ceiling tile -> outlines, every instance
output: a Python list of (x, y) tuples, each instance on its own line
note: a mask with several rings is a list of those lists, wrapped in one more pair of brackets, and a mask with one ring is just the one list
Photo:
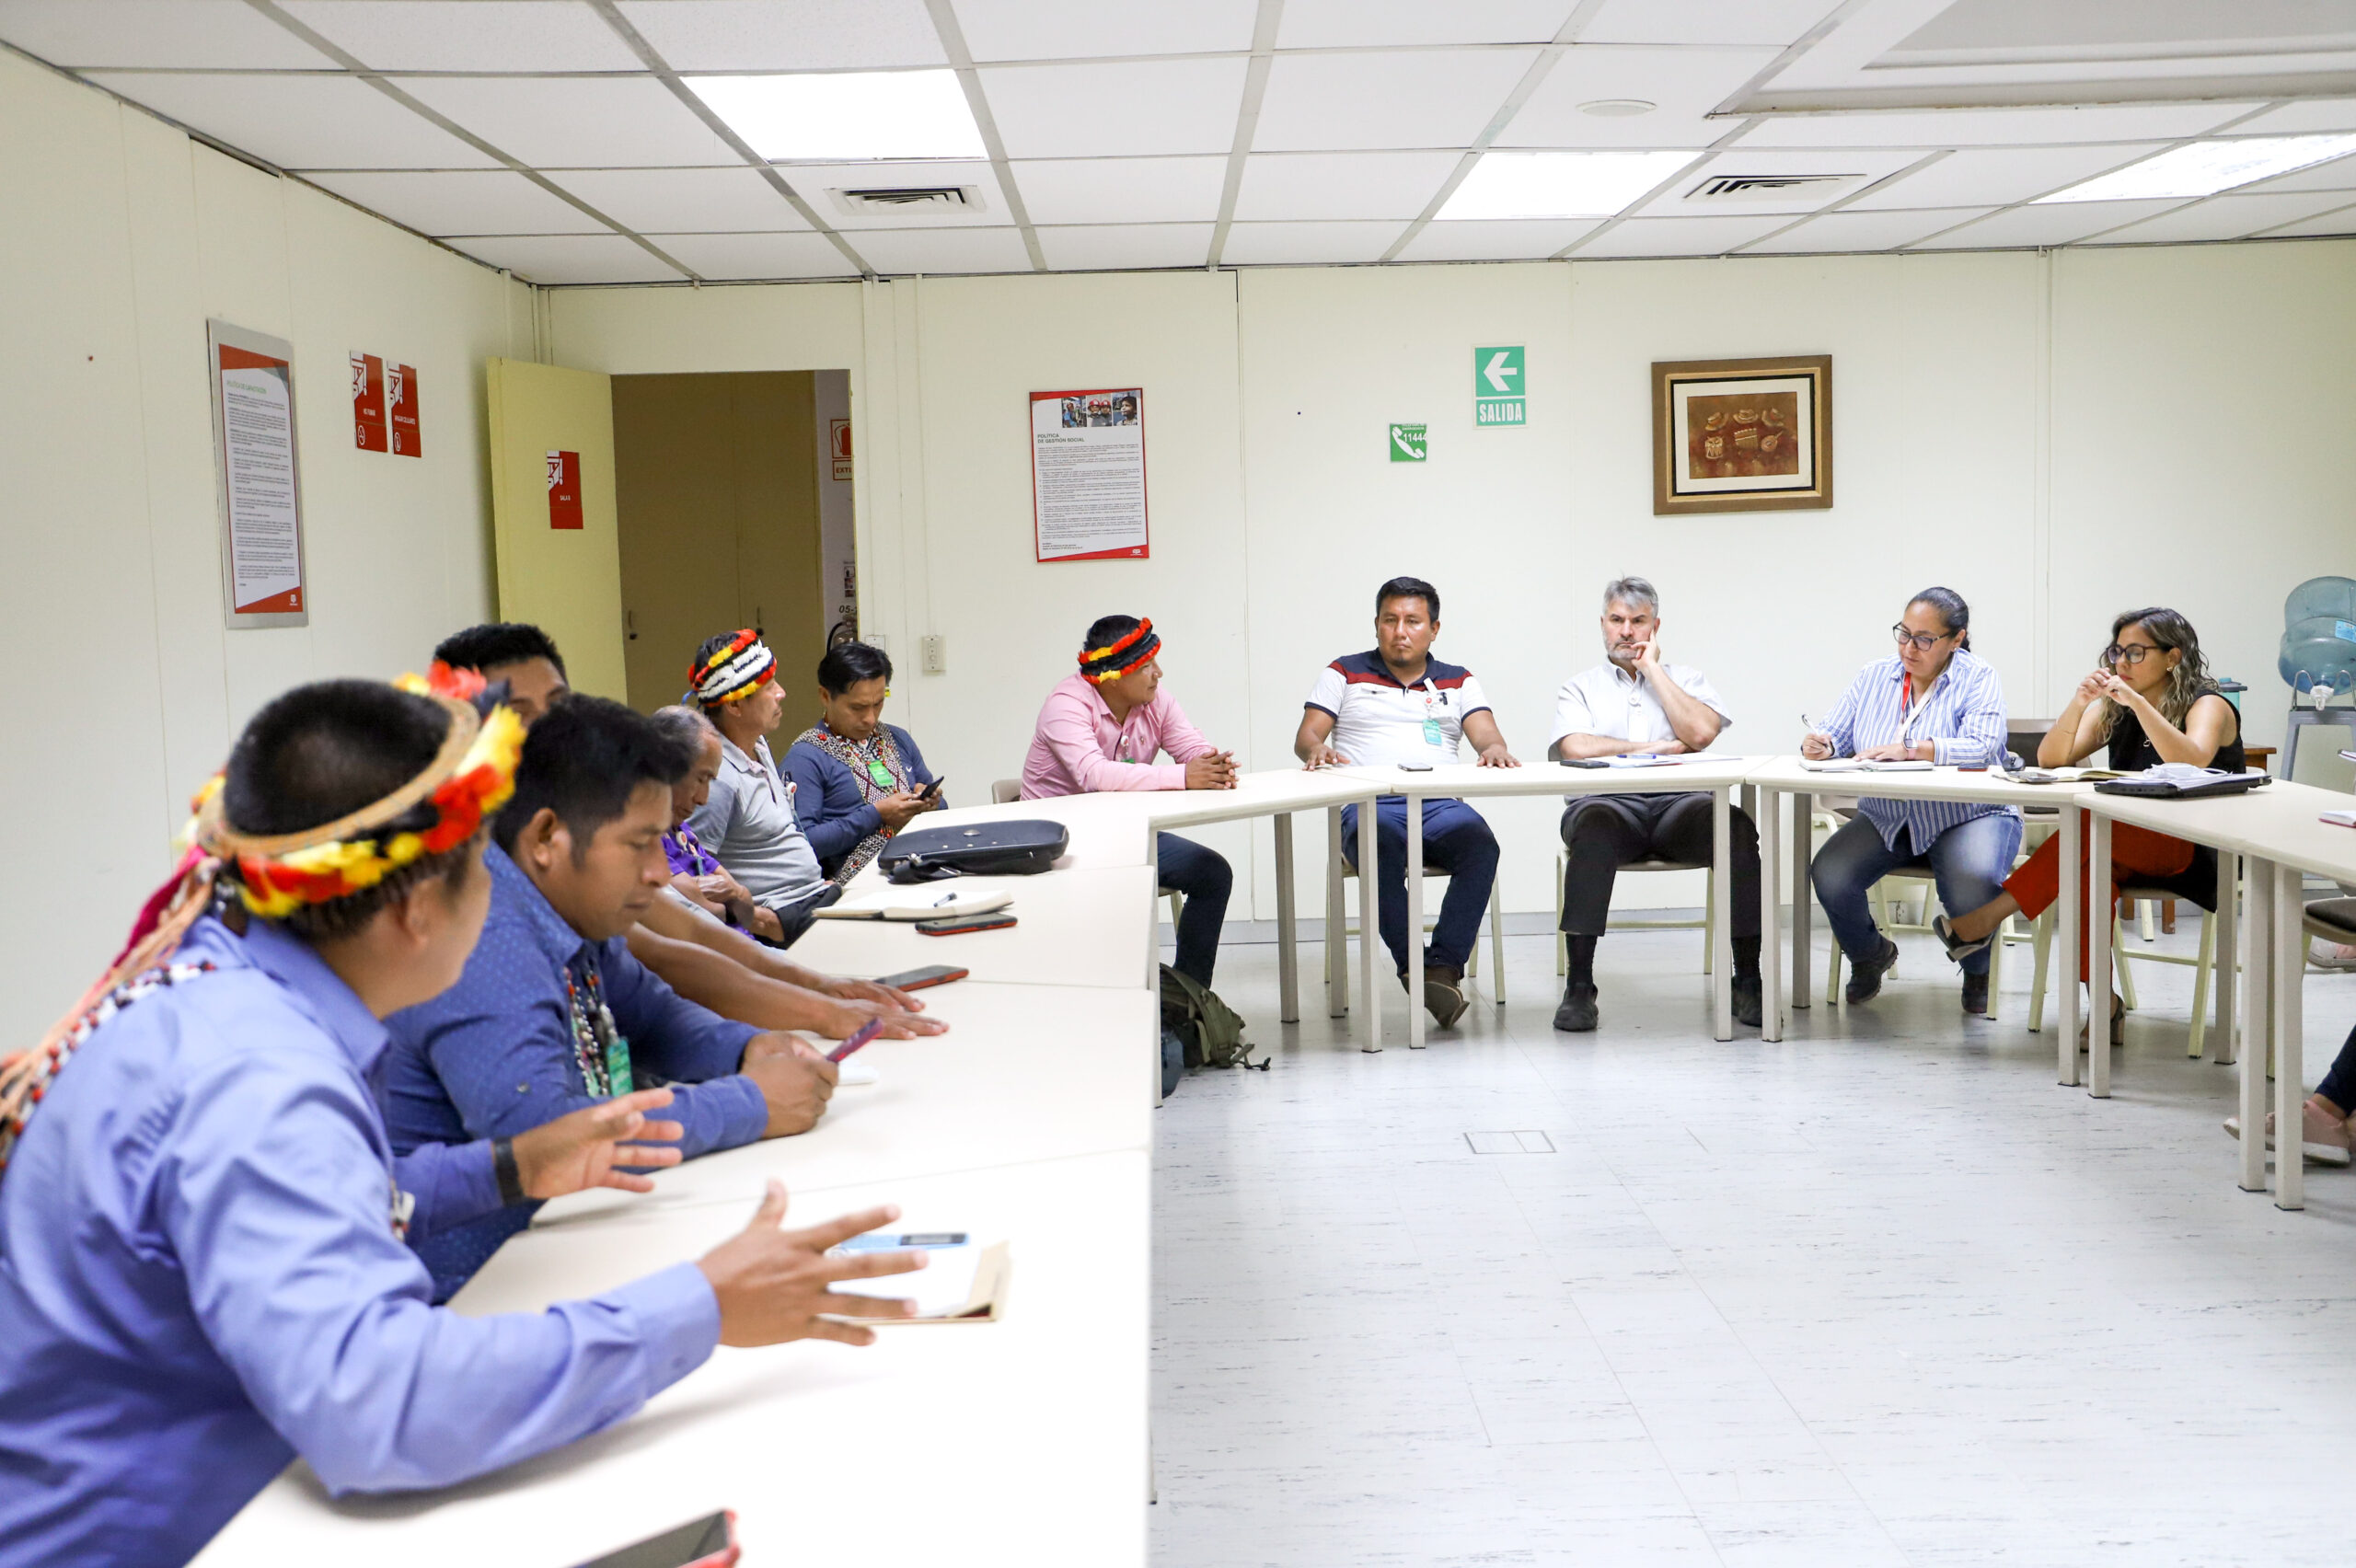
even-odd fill
[(1020, 231), (1011, 227), (942, 230), (865, 230), (847, 237), (879, 272), (943, 274), (1019, 272), (1033, 271)]
[(2288, 225), (2269, 232), (2267, 237), (2332, 236), (2356, 235), (2356, 205), (2350, 205), (2302, 222)]
[(68, 67), (174, 67), (185, 69), (326, 69), (335, 63), (240, 0), (0, 0), (0, 39), (52, 64)]
[(2273, 192), (2293, 190), (2356, 190), (2356, 155), (2351, 155), (2245, 188), (2249, 192)]
[(1742, 254), (1832, 253), (1880, 251), (1900, 247), (1980, 216), (1993, 209), (1974, 207), (1911, 212), (1843, 210), (1816, 216), (1790, 229), (1745, 246)]
[(1220, 156), (1140, 159), (1108, 158), (1029, 161), (1011, 164), (1011, 171), (1034, 224), (1068, 225), (1208, 221), (1216, 218), (1228, 160)]
[(858, 270), (826, 236), (806, 230), (796, 233), (751, 233), (731, 234), (683, 233), (647, 236), (655, 244), (708, 280), (732, 280), (857, 276)]
[(2108, 146), (1977, 148), (1959, 150), (1863, 195), (1850, 204), (1852, 208), (1921, 208), (1975, 205), (2001, 205), (2028, 201), (2161, 151), (2161, 143)]
[(710, 165), (741, 165), (742, 159), (658, 81), (645, 76), (596, 78), (405, 77), (396, 85), (510, 156), (537, 168)]
[(2341, 192), (2292, 192), (2263, 195), (2221, 195), (2187, 205), (2100, 237), (2099, 244), (2171, 243), (2234, 239), (2302, 221), (2349, 203), (2350, 195)]
[(1281, 55), (1273, 60), (1253, 144), (1254, 151), (1464, 147), (1482, 133), (1537, 55), (1535, 49), (1484, 49)]
[(1574, 259), (1702, 256), (1719, 255), (1792, 222), (1787, 213), (1738, 216), (1660, 218), (1646, 217), (1627, 219), (1588, 240), (1574, 254)]
[(1250, 221), (1414, 218), (1424, 211), (1464, 155), (1455, 151), (1253, 154), (1246, 161), (1233, 217)]
[(284, 10), (374, 69), (481, 72), (641, 71), (644, 64), (592, 8), (568, 0), (281, 0)]
[(1215, 226), (1211, 222), (1040, 227), (1037, 232), (1047, 264), (1056, 271), (1074, 271), (1203, 267)]
[(2201, 134), (2258, 107), (2251, 103), (2199, 103), (2195, 104), (2027, 109), (1970, 109), (1932, 111), (1864, 111), (1771, 117), (1743, 134), (1737, 144), (1747, 146), (1826, 146), (1941, 147), (2172, 140)]
[(2067, 244), (2110, 228), (2146, 218), (2183, 203), (2175, 201), (2079, 202), (2023, 206), (2002, 211), (1949, 233), (1936, 235), (1910, 248), (1929, 249), (2050, 247)]
[[(776, 169), (831, 227), (845, 229), (884, 228), (1000, 227), (1013, 221), (992, 167), (986, 162), (960, 160), (925, 163), (882, 162), (832, 165), (779, 164)], [(952, 186), (976, 187), (981, 205), (964, 210), (918, 214), (898, 212), (877, 214), (849, 212), (838, 205), (833, 192), (841, 190)]]
[(1220, 259), (1228, 265), (1373, 262), (1403, 233), (1404, 223), (1391, 222), (1297, 222), (1238, 223), (1231, 225)]
[(679, 282), (683, 277), (626, 236), (497, 236), (453, 240), (454, 248), (537, 284)]
[(922, 0), (620, 0), (619, 10), (670, 65), (679, 71), (732, 73), (804, 69), (873, 69), (945, 65), (949, 62)]
[(798, 230), (808, 226), (791, 204), (753, 168), (636, 169), (560, 171), (549, 178), (630, 229), (642, 233), (712, 233)]
[(479, 171), (374, 171), (322, 172), (305, 177), (317, 184), (404, 225), (428, 235), (607, 234), (610, 228), (518, 174), (508, 170)]
[(358, 79), (348, 75), (91, 74), (89, 80), (261, 159), (289, 168), (495, 167), (495, 161)]
[(952, 0), (971, 56), (976, 61), (1032, 60), (1249, 51), (1253, 42), (1258, 0), (1188, 0), (1183, 5), (1104, 4), (1104, 0)]
[(1441, 6), (1424, 0), (1287, 0), (1278, 27), (1278, 49), (1305, 49), (1489, 43), (1544, 43), (1552, 40), (1576, 7), (1572, 0), (1455, 0)]
[(2339, 131), (2356, 131), (2356, 98), (2342, 98), (2304, 100), (2282, 105), (2233, 127), (2233, 134), (2282, 134)]
[(1549, 258), (1600, 226), (1603, 219), (1567, 220), (1484, 220), (1437, 222), (1427, 225), (1401, 252), (1398, 259), (1411, 261), (1532, 259)]
[[(1567, 51), (1496, 140), (1496, 145), (1517, 147), (1702, 147), (1724, 138), (1738, 121), (1710, 121), (1703, 117), (1776, 57), (1773, 49), (1729, 49), (1576, 46)], [(1657, 106), (1651, 113), (1626, 117), (1601, 117), (1581, 111), (1581, 104), (1613, 98), (1647, 100)]]
[[(1919, 152), (1859, 149), (1831, 151), (1788, 149), (1735, 150), (1717, 153), (1684, 170), (1675, 183), (1638, 211), (1648, 216), (1732, 215), (1777, 213), (1791, 214), (1811, 212), (1854, 193), (1926, 156)], [(1862, 181), (1830, 187), (1804, 187), (1738, 202), (1718, 200), (1696, 200), (1692, 193), (1710, 179), (1745, 176), (1845, 175), (1861, 177)]]
[(1607, 0), (1577, 34), (1581, 43), (1614, 42), (1711, 45), (1772, 45), (1779, 48), (1793, 43), (1839, 6), (1839, 0), (1680, 0), (1675, 4), (1662, 4), (1660, 0)]
[(1120, 63), (983, 68), (978, 75), (1010, 159), (1227, 152), (1232, 147), (1246, 68), (1242, 58)]

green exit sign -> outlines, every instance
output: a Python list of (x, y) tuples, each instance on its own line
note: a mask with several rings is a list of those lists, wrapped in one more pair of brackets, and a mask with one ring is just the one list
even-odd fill
[(1420, 423), (1410, 424), (1393, 423), (1389, 426), (1389, 459), (1394, 463), (1409, 462), (1417, 463), (1427, 461), (1427, 425)]
[(1519, 426), (1526, 423), (1526, 383), (1524, 346), (1483, 346), (1474, 349), (1475, 426)]

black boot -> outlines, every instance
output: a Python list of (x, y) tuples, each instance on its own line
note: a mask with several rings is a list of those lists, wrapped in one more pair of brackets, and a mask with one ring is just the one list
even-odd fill
[(1599, 1023), (1598, 989), (1593, 979), (1593, 959), (1598, 938), (1591, 935), (1565, 934), (1568, 974), (1565, 993), (1553, 1020), (1553, 1028), (1569, 1032), (1593, 1032)]

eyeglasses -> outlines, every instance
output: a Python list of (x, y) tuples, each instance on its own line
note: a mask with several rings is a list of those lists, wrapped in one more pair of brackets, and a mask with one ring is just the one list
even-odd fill
[(1917, 651), (1927, 651), (1938, 642), (1958, 634), (1951, 632), (1934, 634), (1915, 633), (1900, 623), (1893, 626), (1891, 629), (1896, 642), (1902, 646), (1911, 644)]
[(2114, 666), (2123, 664), (2131, 666), (2140, 664), (2146, 657), (2164, 651), (2149, 645), (2128, 645), (2114, 642), (2104, 649), (2101, 655), (2104, 664)]

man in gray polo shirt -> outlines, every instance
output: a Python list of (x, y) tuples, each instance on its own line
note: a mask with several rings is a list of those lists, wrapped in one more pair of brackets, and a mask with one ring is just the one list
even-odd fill
[(782, 931), (779, 946), (789, 946), (813, 924), (816, 910), (837, 900), (842, 891), (827, 882), (797, 817), (792, 787), (778, 771), (765, 738), (781, 721), (785, 692), (775, 677), (776, 659), (753, 628), (745, 628), (705, 640), (689, 672), (687, 700), (708, 716), (722, 737), (722, 765), (704, 804), (688, 820), (694, 833), (759, 905), (776, 914)]

